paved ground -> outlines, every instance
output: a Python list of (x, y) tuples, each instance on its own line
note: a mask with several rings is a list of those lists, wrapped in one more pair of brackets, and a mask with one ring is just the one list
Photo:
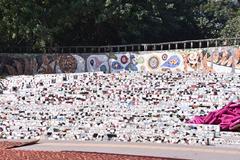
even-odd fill
[(18, 142), (10, 141), (12, 142), (6, 141), (0, 141), (0, 160), (174, 160), (168, 158), (148, 157), (144, 156), (144, 157), (139, 156), (125, 155), (97, 153), (80, 152), (68, 151), (63, 152), (65, 151), (60, 152), (60, 151), (56, 152), (50, 151), (34, 151), (13, 149), (12, 147), (19, 147), (17, 146), (32, 144), (31, 142)]
[(108, 143), (100, 142), (87, 142), (65, 141), (40, 141), (39, 143), (34, 145), (17, 148), (15, 149), (20, 150), (24, 150), (47, 151), (65, 151), (88, 152), (107, 153), (114, 154), (133, 155), (142, 156), (165, 157), (173, 158), (188, 159), (195, 159), (199, 160), (208, 159), (215, 160), (213, 159), (220, 160), (239, 160), (240, 154), (240, 146), (234, 147), (227, 147), (205, 146), (194, 146), (178, 145), (156, 144), (129, 143), (120, 143), (106, 142)]

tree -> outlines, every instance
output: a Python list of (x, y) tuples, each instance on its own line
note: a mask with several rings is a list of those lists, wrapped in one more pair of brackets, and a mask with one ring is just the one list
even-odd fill
[(234, 19), (235, 19), (238, 8), (238, 4), (234, 3), (234, 1), (232, 0), (210, 0), (206, 1), (202, 1), (202, 2), (199, 6), (195, 12), (195, 16), (196, 22), (199, 27), (201, 31), (201, 34), (204, 35), (204, 38), (217, 38), (221, 36), (222, 29), (226, 30), (223, 32), (227, 32), (227, 28), (225, 28), (225, 27), (227, 23), (231, 26), (230, 22)]
[(240, 9), (239, 9), (236, 15), (237, 16), (233, 18), (228, 20), (225, 25), (222, 31), (221, 32), (221, 36), (224, 37), (240, 37)]
[(205, 0), (183, 0), (179, 1), (173, 0), (149, 0), (145, 1), (141, 0), (96, 0), (92, 1), (88, 0), (60, 0), (56, 1), (52, 0), (30, 0), (26, 1), (10, 0), (0, 0), (0, 44), (10, 46), (16, 45), (21, 46), (30, 46), (38, 49), (43, 47), (59, 45), (63, 46), (84, 45), (107, 45), (137, 43), (148, 43), (170, 41), (174, 41), (190, 39), (213, 38), (221, 36), (235, 36), (239, 34), (239, 2), (232, 0), (223, 0), (219, 1)]

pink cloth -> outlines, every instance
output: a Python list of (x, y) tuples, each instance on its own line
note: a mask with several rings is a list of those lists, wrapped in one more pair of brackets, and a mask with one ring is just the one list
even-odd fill
[(208, 115), (204, 116), (196, 116), (191, 120), (186, 123), (201, 124), (211, 124), (220, 125), (221, 130), (228, 130), (232, 131), (239, 130), (240, 128), (240, 100), (236, 102), (231, 102), (224, 107), (222, 109), (211, 112)]

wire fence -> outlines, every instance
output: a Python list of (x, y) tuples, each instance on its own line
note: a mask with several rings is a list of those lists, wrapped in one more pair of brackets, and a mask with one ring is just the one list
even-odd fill
[(33, 47), (25, 46), (27, 47), (0, 47), (0, 53), (54, 53), (95, 53), (116, 52), (128, 52), (135, 51), (133, 52), (140, 51), (157, 51), (166, 50), (183, 49), (204, 48), (214, 47), (225, 46), (231, 46), (240, 45), (240, 37), (235, 37), (237, 38), (222, 38), (212, 39), (192, 40), (182, 41), (170, 42), (160, 43), (142, 44), (138, 44), (118, 45), (96, 46), (68, 46), (48, 47), (36, 49), (33, 49)]

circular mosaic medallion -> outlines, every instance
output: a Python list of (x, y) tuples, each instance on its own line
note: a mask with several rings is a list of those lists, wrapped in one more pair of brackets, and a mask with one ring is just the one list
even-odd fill
[(163, 54), (162, 56), (162, 60), (165, 61), (168, 59), (168, 55), (167, 54)]
[(143, 57), (139, 57), (137, 60), (138, 65), (139, 64), (143, 64), (144, 62), (144, 58)]
[(76, 71), (77, 67), (77, 60), (71, 55), (63, 55), (61, 56), (60, 57), (59, 62), (59, 66), (62, 72), (65, 73), (74, 73)]
[(121, 58), (121, 62), (122, 64), (126, 64), (128, 61), (128, 57), (125, 55), (124, 54)]
[(152, 69), (157, 69), (160, 63), (159, 62), (158, 58), (154, 56), (152, 57), (148, 60), (148, 66)]

